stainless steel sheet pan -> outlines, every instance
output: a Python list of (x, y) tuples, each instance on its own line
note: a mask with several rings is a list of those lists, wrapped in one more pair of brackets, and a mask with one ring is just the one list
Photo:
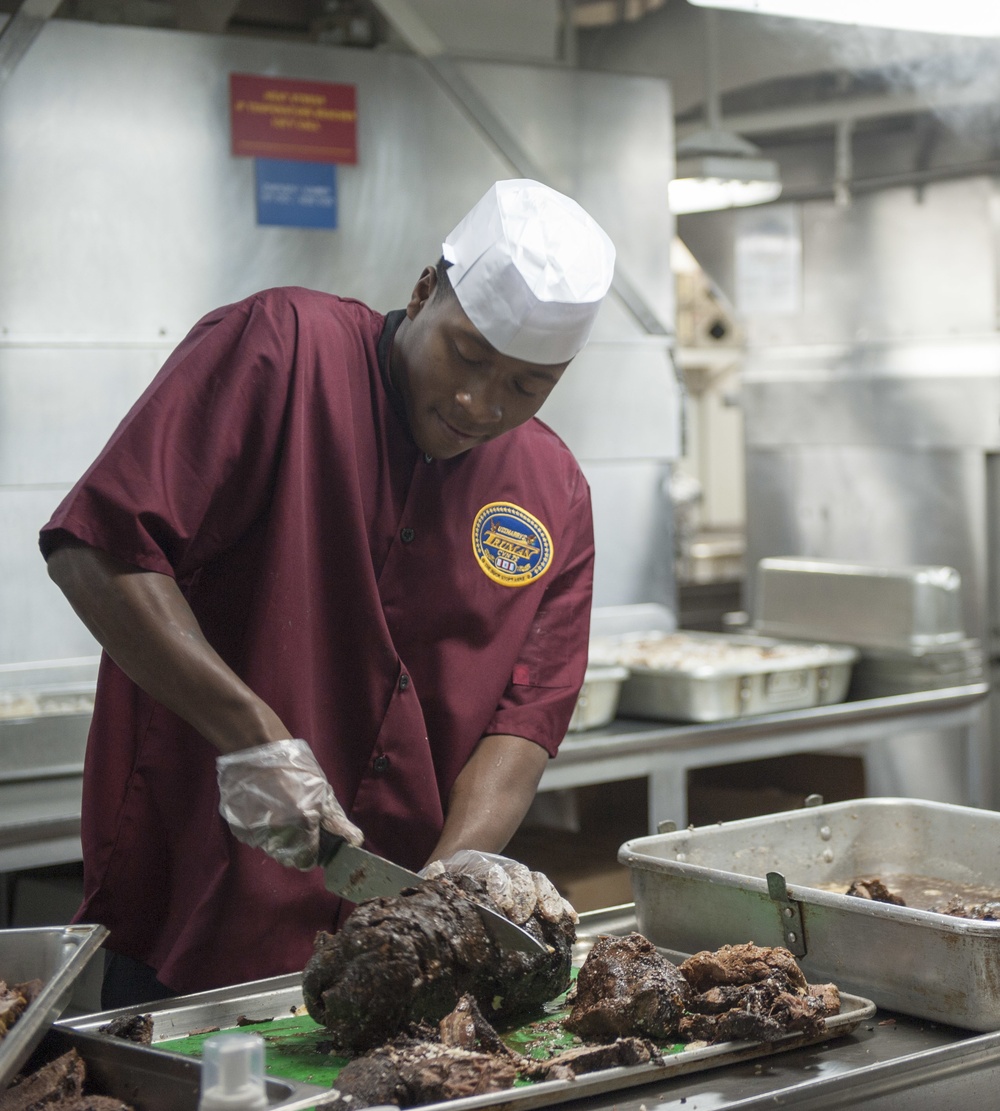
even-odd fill
[(845, 645), (805, 644), (752, 635), (681, 630), (599, 638), (591, 640), (591, 659), (619, 663), (630, 670), (621, 690), (618, 714), (656, 720), (710, 722), (774, 712), (802, 709), (839, 702), (845, 699), (857, 650)]
[[(841, 1014), (827, 1019), (823, 1033), (813, 1038), (794, 1034), (774, 1043), (752, 1042), (728, 1042), (710, 1046), (701, 1045), (667, 1057), (662, 1065), (649, 1064), (608, 1069), (567, 1080), (542, 1082), (524, 1087), (423, 1106), (426, 1111), (471, 1111), (477, 1108), (517, 1108), (523, 1111), (667, 1079), (701, 1070), (772, 1055), (801, 1046), (846, 1036), (875, 1012), (874, 1002), (849, 994), (842, 994)], [(94, 1034), (97, 1027), (121, 1015), (144, 1013), (153, 1016), (153, 1045), (209, 1029), (231, 1027), (242, 1015), (248, 1018), (287, 1015), (303, 1005), (299, 977), (287, 976), (163, 1002), (134, 1010), (127, 1009), (64, 1020), (57, 1028)], [(584, 940), (577, 953), (581, 954), (591, 944), (596, 933)], [(667, 955), (677, 962), (685, 958), (683, 953), (669, 951)], [(160, 1050), (160, 1057), (179, 1056)], [(176, 1111), (186, 1111), (185, 1105), (177, 1105)]]
[(901, 1013), (981, 1031), (1000, 1030), (1000, 923), (959, 918), (931, 911), (862, 900), (831, 889), (860, 877), (896, 873), (940, 878), (942, 890), (961, 883), (1000, 887), (1000, 812), (909, 799), (867, 798), (633, 839), (622, 846), (618, 859), (630, 868), (639, 930), (660, 946), (711, 948), (750, 941), (793, 948), (810, 982), (828, 980)]
[(53, 1022), (61, 1016), (70, 999), (75, 981), (93, 955), (99, 950), (108, 931), (97, 924), (0, 930), (0, 978), (10, 985), (37, 979), (44, 981), (41, 991), (14, 1023), (7, 1035), (0, 1040), (0, 1091), (4, 1090), (41, 1040)]

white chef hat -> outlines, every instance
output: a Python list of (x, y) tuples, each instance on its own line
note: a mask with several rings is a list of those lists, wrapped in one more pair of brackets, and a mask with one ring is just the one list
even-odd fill
[(442, 254), (450, 265), (448, 275), (464, 311), (486, 340), (503, 355), (539, 364), (567, 362), (584, 347), (613, 275), (615, 248), (607, 235), (576, 201), (530, 178), (497, 181), (442, 243)]

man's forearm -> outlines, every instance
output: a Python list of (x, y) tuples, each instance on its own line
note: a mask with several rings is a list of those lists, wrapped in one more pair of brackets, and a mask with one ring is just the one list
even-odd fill
[(524, 738), (508, 735), (488, 735), (482, 739), (454, 785), (449, 797), (446, 821), (439, 841), (429, 859), (444, 859), (461, 848), (500, 853), (519, 826), (533, 799), (548, 759), (548, 753), (538, 745)]
[(220, 751), (225, 752), (291, 736), (276, 714), (242, 682), (208, 643), (194, 615), (175, 581), (167, 575), (144, 571), (96, 549), (74, 543), (59, 548), (48, 557), (48, 572), (80, 617), (118, 666), (143, 690), (189, 723)]

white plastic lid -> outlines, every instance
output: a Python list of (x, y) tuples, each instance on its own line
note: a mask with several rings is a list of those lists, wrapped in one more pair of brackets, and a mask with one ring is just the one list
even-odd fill
[(209, 1038), (204, 1042), (201, 1087), (198, 1111), (265, 1111), (268, 1105), (264, 1076), (264, 1041), (260, 1035), (249, 1033), (228, 1033)]

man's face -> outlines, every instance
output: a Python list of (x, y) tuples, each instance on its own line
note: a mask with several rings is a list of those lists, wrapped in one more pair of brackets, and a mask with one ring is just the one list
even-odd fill
[(407, 307), (407, 317), (396, 332), (391, 357), (392, 376), (402, 394), (412, 434), (420, 450), (436, 459), (449, 459), (516, 427), (535, 415), (563, 373), (567, 363), (548, 365), (529, 363), (500, 354), (482, 336), (464, 312), (454, 292), (438, 287), (435, 269), (428, 267), (422, 274)]

